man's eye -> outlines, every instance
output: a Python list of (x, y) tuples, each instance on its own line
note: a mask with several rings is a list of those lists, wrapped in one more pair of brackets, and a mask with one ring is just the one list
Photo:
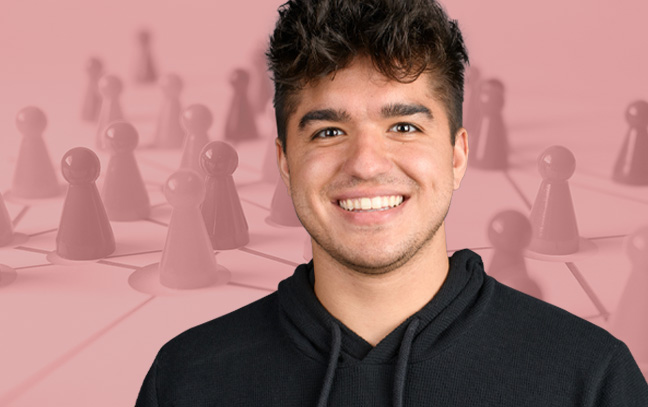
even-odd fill
[(417, 127), (409, 123), (399, 123), (395, 125), (389, 130), (399, 133), (410, 133), (420, 131)]
[(344, 134), (341, 129), (335, 128), (326, 128), (315, 133), (312, 138), (314, 139), (319, 138), (328, 138), (338, 136)]

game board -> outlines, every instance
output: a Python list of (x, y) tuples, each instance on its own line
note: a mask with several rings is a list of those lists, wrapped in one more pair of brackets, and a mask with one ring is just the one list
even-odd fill
[[(160, 346), (183, 330), (236, 309), (274, 291), (281, 280), (291, 275), (296, 265), (309, 260), (303, 255), (307, 234), (302, 228), (278, 227), (267, 222), (274, 185), (262, 178), (262, 163), (272, 136), (236, 144), (240, 164), (234, 176), (250, 227), (251, 241), (244, 248), (216, 253), (218, 264), (232, 272), (232, 281), (225, 286), (177, 292), (133, 277), (137, 270), (159, 261), (171, 212), (162, 192), (163, 181), (177, 169), (182, 151), (149, 149), (159, 102), (159, 88), (132, 85), (128, 80), (123, 102), (129, 119), (140, 131), (140, 146), (136, 155), (152, 204), (150, 220), (112, 223), (118, 250), (103, 260), (88, 262), (65, 261), (52, 256), (63, 197), (41, 200), (12, 199), (9, 185), (16, 156), (17, 133), (13, 127), (14, 114), (26, 104), (42, 104), (50, 122), (45, 134), (55, 164), (66, 150), (76, 145), (93, 146), (94, 125), (61, 117), (78, 117), (82, 80), (71, 84), (46, 75), (34, 81), (48, 86), (47, 92), (33, 100), (25, 100), (36, 92), (19, 93), (20, 84), (31, 79), (13, 72), (15, 100), (1, 99), (3, 137), (10, 137), (0, 152), (0, 186), (18, 235), (11, 245), (0, 248), (0, 263), (10, 267), (0, 269), (0, 406), (29, 406), (132, 405), (147, 370)], [(487, 234), (488, 220), (501, 210), (512, 208), (528, 214), (540, 181), (536, 164), (538, 153), (553, 144), (569, 146), (577, 158), (577, 169), (570, 183), (584, 249), (575, 255), (551, 257), (527, 253), (527, 268), (545, 292), (543, 299), (606, 328), (617, 305), (630, 272), (630, 263), (623, 250), (624, 239), (639, 226), (648, 225), (648, 188), (619, 186), (610, 179), (611, 169), (627, 128), (623, 116), (628, 92), (618, 92), (603, 103), (592, 103), (575, 91), (563, 98), (546, 90), (546, 81), (526, 81), (511, 73), (521, 66), (508, 68), (482, 56), (483, 69), (511, 84), (505, 112), (512, 144), (512, 168), (505, 172), (480, 170), (470, 167), (460, 189), (455, 193), (447, 220), (448, 253), (467, 247), (482, 255), (487, 268), (493, 253)], [(218, 60), (196, 68), (196, 59), (175, 63), (186, 71), (184, 102), (202, 101), (213, 108), (216, 121), (209, 135), (220, 140), (230, 94), (225, 80), (234, 63), (217, 68)], [(488, 17), (505, 10), (522, 15), (509, 3), (489, 10)], [(479, 46), (476, 56), (488, 55), (488, 46), (469, 36)], [(456, 8), (456, 18), (471, 15), (471, 8)], [(248, 50), (263, 30), (244, 41)], [(85, 53), (73, 62), (80, 73)], [(647, 97), (645, 86), (633, 94)], [(108, 155), (99, 153), (104, 168)], [(623, 16), (635, 11), (626, 5)], [(180, 58), (179, 48), (168, 53)], [(489, 31), (483, 25), (471, 32)], [(589, 22), (580, 25), (591, 33)], [(158, 23), (168, 30), (172, 23)], [(238, 50), (238, 63), (245, 53)], [(648, 310), (637, 310), (637, 315), (644, 315)], [(205, 50), (196, 44), (197, 54)], [(126, 66), (123, 59), (114, 65)], [(240, 16), (241, 9), (231, 9)]]

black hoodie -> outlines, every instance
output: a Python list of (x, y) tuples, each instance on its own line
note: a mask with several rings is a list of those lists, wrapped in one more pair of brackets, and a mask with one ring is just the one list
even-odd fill
[(374, 347), (329, 314), (313, 293), (313, 264), (300, 265), (292, 276), (280, 283), (278, 291), (234, 312), (186, 331), (162, 347), (145, 379), (137, 401), (136, 407), (171, 406), (177, 407), (202, 406), (512, 406), (587, 406), (648, 407), (648, 385), (627, 347), (604, 330), (561, 309), (528, 296), (501, 284), (484, 273), (481, 257), (468, 250), (462, 250), (451, 256), (448, 276), (435, 297), (418, 312), (410, 317)]

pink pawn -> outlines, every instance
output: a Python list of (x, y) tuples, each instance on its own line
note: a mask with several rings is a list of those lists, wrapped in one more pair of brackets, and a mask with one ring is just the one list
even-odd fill
[(479, 116), (476, 122), (476, 126), (471, 148), (471, 164), (477, 168), (492, 170), (505, 170), (508, 166), (508, 155), (509, 151), (507, 131), (503, 118), (504, 96), (504, 84), (498, 80), (492, 79), (481, 84), (479, 95)]
[(480, 69), (474, 66), (470, 66), (466, 80), (466, 94), (464, 114), (463, 120), (464, 126), (467, 130), (471, 141), (476, 136), (481, 114), (480, 104), (480, 88), (482, 79)]
[(199, 288), (215, 284), (226, 284), (229, 277), (226, 273), (219, 272), (216, 260), (199, 207), (205, 196), (205, 190), (202, 176), (190, 169), (182, 169), (170, 176), (165, 185), (165, 195), (169, 203), (173, 208), (165, 245), (159, 267), (161, 284), (170, 288), (179, 289)]
[(178, 75), (170, 74), (163, 77), (160, 84), (164, 97), (158, 119), (157, 127), (155, 135), (155, 146), (159, 148), (178, 148), (182, 147), (185, 133), (180, 122), (181, 110), (180, 100), (179, 96), (183, 86), (182, 81)]
[(270, 214), (268, 219), (270, 222), (278, 225), (294, 227), (302, 225), (298, 218), (294, 208), (292, 200), (288, 190), (288, 189), (281, 178), (277, 182), (272, 200)]
[(611, 331), (627, 344), (637, 362), (645, 370), (648, 366), (648, 326), (646, 322), (648, 315), (648, 271), (648, 227), (642, 227), (630, 235), (626, 241), (625, 248), (632, 266), (632, 270), (616, 310), (611, 319)]
[(104, 139), (105, 129), (110, 122), (115, 121), (124, 120), (119, 98), (123, 88), (121, 80), (115, 76), (109, 75), (105, 75), (100, 80), (98, 85), (102, 98), (101, 110), (99, 115), (96, 138), (96, 146), (100, 149), (106, 149), (107, 147)]
[(13, 224), (6, 207), (4, 201), (2, 194), (0, 192), (0, 246), (5, 246), (12, 242), (13, 238)]
[(250, 78), (248, 72), (242, 69), (236, 69), (230, 77), (230, 83), (233, 87), (233, 96), (226, 119), (225, 128), (225, 139), (235, 142), (245, 140), (256, 139), (258, 136), (258, 132), (255, 119), (254, 111), (248, 99), (248, 89)]
[(204, 147), (209, 141), (209, 137), (207, 133), (213, 122), (213, 117), (210, 111), (205, 105), (199, 104), (194, 104), (185, 109), (182, 114), (182, 123), (187, 133), (184, 142), (184, 148), (180, 168), (186, 168), (191, 169), (202, 175), (203, 173), (199, 163), (200, 153)]
[(561, 255), (574, 253), (579, 250), (579, 236), (576, 218), (570, 190), (568, 180), (574, 174), (576, 163), (573, 154), (563, 146), (553, 146), (546, 149), (538, 158), (538, 168), (543, 180), (529, 217), (533, 230), (533, 237), (529, 248), (536, 252), (552, 255)]
[(137, 35), (137, 57), (135, 63), (135, 80), (140, 83), (154, 83), (157, 79), (157, 74), (151, 51), (151, 35), (149, 31), (145, 30), (140, 30)]
[(202, 204), (202, 213), (208, 233), (210, 237), (213, 249), (218, 250), (236, 249), (245, 245), (249, 242), (248, 225), (241, 204), (232, 175), (238, 165), (238, 156), (234, 148), (225, 142), (213, 141), (206, 145), (201, 154), (200, 163), (206, 175), (206, 197)]
[(70, 150), (63, 156), (61, 164), (64, 178), (69, 182), (69, 186), (62, 213), (56, 238), (56, 251), (60, 257), (75, 260), (85, 260), (100, 259), (109, 255), (115, 250), (114, 236), (105, 210), (95, 183), (100, 173), (100, 162), (95, 153), (85, 147), (78, 147)]
[(61, 190), (59, 186), (55, 171), (49, 156), (42, 134), (47, 124), (46, 116), (39, 108), (30, 106), (20, 110), (16, 118), (16, 124), (18, 131), (22, 134), (22, 138), (12, 184), (12, 195), (23, 198), (45, 198), (57, 196)]
[(96, 121), (98, 118), (100, 110), (102, 97), (99, 92), (98, 83), (103, 71), (103, 64), (98, 58), (90, 58), (86, 65), (86, 71), (88, 78), (84, 100), (83, 102), (81, 116), (84, 121)]
[(635, 185), (648, 185), (648, 102), (640, 100), (632, 103), (626, 111), (626, 119), (629, 125), (629, 129), (613, 170), (613, 180), (622, 184)]
[(526, 216), (516, 210), (505, 210), (497, 214), (491, 219), (488, 229), (488, 237), (495, 250), (494, 255), (488, 268), (488, 274), (502, 283), (535, 297), (541, 299), (542, 293), (538, 284), (529, 276), (523, 255), (525, 248), (529, 245), (532, 235), (532, 227)]
[(130, 221), (148, 218), (149, 212), (149, 198), (133, 152), (138, 143), (138, 131), (128, 122), (113, 122), (106, 128), (105, 137), (106, 142), (112, 153), (107, 168), (102, 191), (102, 196), (106, 211), (109, 219), (115, 221)]

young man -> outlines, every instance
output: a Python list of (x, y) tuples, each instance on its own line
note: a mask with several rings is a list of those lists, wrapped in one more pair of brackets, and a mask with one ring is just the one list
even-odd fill
[(290, 189), (296, 212), (312, 238), (313, 262), (297, 267), (293, 276), (280, 283), (278, 291), (241, 309), (183, 333), (162, 347), (144, 382), (136, 406), (569, 406), (648, 406), (648, 386), (626, 346), (599, 327), (499, 283), (485, 274), (479, 255), (465, 249), (447, 258), (444, 223), (453, 191), (459, 187), (467, 166), (468, 137), (461, 125), (464, 67), (468, 59), (459, 28), (433, 0), (292, 0), (282, 7), (268, 54), (274, 76), (278, 134), (277, 151), (281, 176)]

